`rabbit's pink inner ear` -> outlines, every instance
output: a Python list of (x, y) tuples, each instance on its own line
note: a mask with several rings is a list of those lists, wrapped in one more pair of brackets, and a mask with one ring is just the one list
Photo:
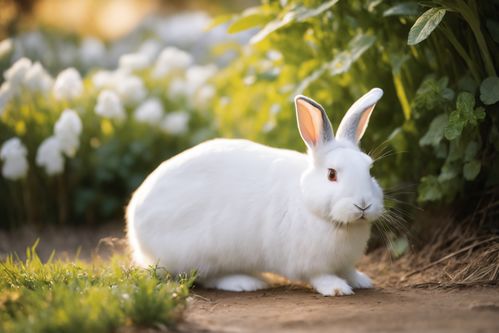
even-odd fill
[(374, 103), (373, 105), (365, 109), (365, 111), (361, 114), (357, 129), (356, 130), (355, 139), (356, 137), (356, 142), (359, 142), (366, 130), (369, 122), (370, 117), (374, 109), (375, 105)]
[(299, 128), (301, 134), (303, 139), (308, 143), (314, 146), (319, 142), (321, 136), (322, 122), (322, 118), (321, 111), (312, 105), (301, 99), (297, 99), (296, 103), (297, 105)]

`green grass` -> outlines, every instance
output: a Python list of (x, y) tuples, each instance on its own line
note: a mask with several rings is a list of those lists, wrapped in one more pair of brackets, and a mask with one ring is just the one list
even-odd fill
[(35, 252), (36, 244), (27, 250), (27, 259), (22, 261), (12, 256), (0, 262), (0, 332), (8, 333), (13, 332), (112, 332), (121, 327), (159, 327), (172, 326), (180, 317), (185, 307), (189, 286), (193, 283), (193, 278), (181, 278), (173, 279), (163, 270), (153, 267), (146, 270), (132, 267), (124, 256), (115, 256), (109, 261), (98, 261), (87, 263), (82, 261), (68, 262), (50, 259), (44, 264)]

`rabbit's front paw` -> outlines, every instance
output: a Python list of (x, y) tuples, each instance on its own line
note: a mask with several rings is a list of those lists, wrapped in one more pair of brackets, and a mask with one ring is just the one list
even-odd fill
[(371, 279), (365, 274), (359, 271), (354, 271), (351, 275), (350, 279), (348, 279), (348, 280), (350, 284), (353, 288), (363, 289), (372, 288), (373, 286)]
[(248, 291), (254, 291), (267, 288), (268, 287), (267, 283), (259, 279), (252, 276), (239, 274), (237, 275), (230, 275), (218, 278), (211, 279), (204, 283), (204, 287), (205, 286), (209, 288), (214, 288), (222, 290), (239, 292)]
[(350, 295), (355, 294), (349, 284), (344, 280), (334, 275), (322, 275), (311, 279), (310, 282), (313, 288), (318, 292), (324, 296), (339, 296)]

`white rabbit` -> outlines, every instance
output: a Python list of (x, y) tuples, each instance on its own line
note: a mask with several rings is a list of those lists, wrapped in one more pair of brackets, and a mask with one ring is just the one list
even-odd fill
[(259, 274), (263, 272), (273, 272), (289, 279), (307, 282), (319, 293), (326, 296), (353, 294), (352, 288), (371, 288), (372, 284), (369, 278), (354, 267), (364, 251), (370, 234), (370, 224), (383, 213), (383, 191), (369, 172), (373, 160), (359, 149), (358, 142), (363, 135), (374, 107), (383, 94), (382, 89), (374, 88), (352, 105), (344, 117), (335, 138), (327, 115), (321, 106), (307, 97), (297, 95), (295, 102), (299, 131), (308, 148), (308, 154), (269, 147), (245, 140), (216, 139), (198, 145), (164, 162), (152, 172), (134, 194), (127, 209), (128, 238), (136, 265), (145, 266), (158, 264), (173, 273), (189, 272), (195, 269), (200, 283), (207, 287), (233, 291), (250, 291), (266, 288), (267, 284)]

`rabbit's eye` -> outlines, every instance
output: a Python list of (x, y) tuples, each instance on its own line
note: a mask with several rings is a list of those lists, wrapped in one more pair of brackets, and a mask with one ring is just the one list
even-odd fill
[(328, 169), (328, 177), (329, 181), (335, 181), (333, 182), (337, 181), (337, 173), (335, 169), (330, 169), (332, 168)]

